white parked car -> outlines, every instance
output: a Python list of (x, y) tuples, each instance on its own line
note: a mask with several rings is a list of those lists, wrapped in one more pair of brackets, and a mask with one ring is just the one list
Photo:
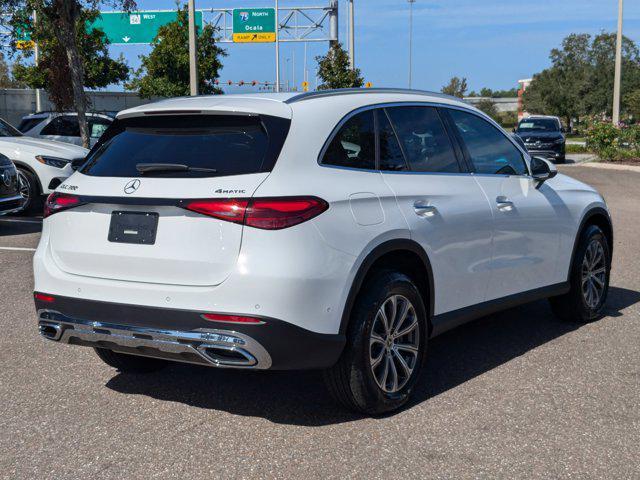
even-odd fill
[[(22, 118), (18, 128), (24, 135), (73, 144), (82, 146), (82, 140), (77, 115), (75, 112), (43, 112), (28, 115)], [(113, 118), (105, 114), (87, 112), (87, 116), (90, 138), (90, 146), (93, 146), (104, 132), (113, 123)]]
[(83, 166), (58, 188), (47, 202), (42, 236), (34, 260), (36, 305), (41, 335), (54, 341), (93, 347), (104, 362), (123, 371), (155, 371), (171, 360), (221, 367), (252, 369), (324, 369), (329, 390), (347, 407), (374, 415), (393, 410), (407, 402), (424, 362), (427, 345), (432, 337), (479, 316), (541, 298), (551, 298), (552, 309), (562, 318), (585, 323), (599, 317), (606, 301), (613, 244), (611, 221), (604, 200), (593, 188), (561, 174), (547, 160), (532, 158), (488, 116), (455, 98), (431, 93), (389, 89), (361, 89), (298, 94), (236, 95), (173, 99), (122, 111)]
[(41, 196), (51, 193), (59, 185), (73, 172), (72, 161), (78, 166), (87, 154), (88, 150), (78, 146), (47, 140), (32, 138), (24, 135), (4, 120), (0, 119), (0, 152), (14, 162), (18, 172), (20, 184), (20, 192), (24, 200), (22, 209), (28, 211), (42, 205), (39, 201)]

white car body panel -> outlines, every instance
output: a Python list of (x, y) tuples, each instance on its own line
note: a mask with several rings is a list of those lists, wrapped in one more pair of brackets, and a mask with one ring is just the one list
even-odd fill
[(43, 155), (67, 159), (71, 160), (83, 157), (88, 153), (88, 150), (81, 147), (65, 143), (23, 136), (17, 136), (15, 137), (0, 137), (0, 152), (15, 162), (18, 167), (22, 166), (26, 167), (35, 173), (42, 188), (42, 193), (47, 194), (53, 192), (48, 187), (51, 181), (56, 178), (64, 179), (70, 176), (74, 172), (69, 164), (63, 168), (59, 168), (43, 164), (36, 160), (36, 155)]
[[(559, 174), (536, 191), (531, 177), (488, 179), (469, 173), (456, 175), (392, 173), (323, 166), (318, 163), (319, 153), (342, 117), (361, 107), (402, 101), (454, 106), (478, 113), (473, 108), (452, 98), (408, 93), (376, 92), (351, 95), (334, 95), (284, 103), (295, 94), (247, 95), (174, 99), (120, 112), (119, 118), (183, 111), (218, 114), (269, 115), (292, 119), (288, 136), (271, 173), (183, 180), (144, 178), (134, 196), (149, 198), (215, 198), (229, 195), (215, 193), (215, 189), (246, 190), (246, 197), (314, 195), (327, 201), (330, 209), (311, 220), (283, 230), (264, 230), (230, 223), (167, 207), (145, 207), (161, 214), (157, 244), (147, 251), (141, 245), (107, 244), (110, 212), (135, 208), (116, 204), (79, 207), (47, 217), (34, 261), (35, 290), (68, 297), (125, 304), (272, 317), (316, 333), (338, 334), (351, 285), (370, 252), (386, 241), (401, 239), (414, 240), (424, 248), (433, 268), (434, 314), (439, 315), (501, 297), (565, 281), (579, 223), (589, 208), (607, 206), (592, 188)], [(102, 197), (124, 197), (123, 187), (131, 178), (95, 177), (76, 172), (57, 191)], [(498, 195), (508, 195), (516, 207), (508, 223), (499, 216), (493, 203)], [(417, 217), (412, 207), (418, 199), (434, 205), (439, 213), (433, 218)], [(531, 216), (532, 220), (516, 217), (521, 213)]]

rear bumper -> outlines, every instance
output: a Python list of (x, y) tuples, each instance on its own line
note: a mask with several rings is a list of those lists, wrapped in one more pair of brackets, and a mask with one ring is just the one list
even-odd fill
[(56, 296), (54, 301), (50, 303), (36, 299), (40, 334), (49, 340), (69, 344), (110, 349), (116, 351), (177, 361), (218, 367), (260, 369), (304, 369), (325, 368), (335, 364), (345, 344), (344, 336), (315, 333), (285, 322), (270, 318), (262, 318), (265, 323), (258, 325), (231, 325), (212, 322), (203, 319), (199, 312), (113, 303)]

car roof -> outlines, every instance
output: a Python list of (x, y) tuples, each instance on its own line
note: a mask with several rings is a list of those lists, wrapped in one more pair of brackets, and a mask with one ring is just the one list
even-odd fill
[(445, 103), (462, 106), (475, 110), (476, 109), (458, 98), (438, 93), (415, 90), (383, 88), (377, 89), (369, 89), (357, 88), (319, 91), (299, 93), (295, 92), (216, 95), (173, 98), (139, 106), (119, 112), (116, 118), (126, 118), (150, 114), (183, 114), (209, 112), (252, 115), (259, 114), (269, 115), (287, 118), (292, 118), (293, 107), (303, 102), (320, 102), (328, 98), (349, 104), (353, 104), (355, 109), (363, 103), (380, 103), (406, 101), (413, 101)]
[[(77, 116), (77, 112), (66, 111), (62, 112), (50, 111), (41, 111), (23, 116), (22, 119), (36, 119), (41, 118), (43, 119), (48, 118), (51, 116), (59, 116), (66, 115)], [(106, 118), (113, 119), (113, 117), (105, 113), (99, 112), (86, 112), (86, 115), (91, 116), (98, 116)]]

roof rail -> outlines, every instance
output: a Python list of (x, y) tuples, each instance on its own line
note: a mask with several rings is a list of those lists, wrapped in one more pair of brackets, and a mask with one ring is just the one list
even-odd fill
[(322, 90), (302, 93), (294, 96), (284, 101), (284, 103), (289, 104), (311, 99), (326, 97), (346, 95), (356, 94), (379, 93), (388, 93), (405, 94), (420, 95), (450, 99), (463, 102), (463, 99), (438, 92), (411, 89), (395, 88), (344, 88), (342, 89)]

